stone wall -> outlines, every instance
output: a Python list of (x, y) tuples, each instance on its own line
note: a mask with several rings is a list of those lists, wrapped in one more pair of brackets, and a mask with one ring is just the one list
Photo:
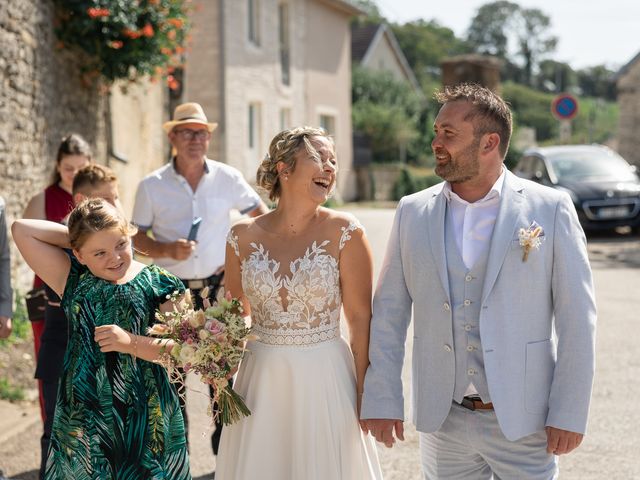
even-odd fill
[[(97, 157), (104, 157), (106, 146), (102, 141), (104, 125), (104, 98), (97, 94), (97, 87), (88, 87), (82, 84), (79, 73), (80, 59), (67, 51), (58, 49), (53, 27), (53, 3), (49, 0), (14, 0), (0, 3), (0, 142), (0, 192), (7, 204), (8, 221), (20, 216), (29, 199), (49, 182), (55, 161), (55, 156), (60, 139), (70, 131), (80, 132), (94, 147)], [(31, 275), (27, 273), (26, 266), (22, 265), (14, 283), (23, 290)], [(14, 249), (12, 257), (14, 268), (18, 268), (19, 254)]]

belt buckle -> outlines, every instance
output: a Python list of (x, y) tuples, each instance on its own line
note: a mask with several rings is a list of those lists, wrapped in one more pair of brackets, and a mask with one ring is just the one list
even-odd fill
[(188, 283), (188, 287), (191, 289), (203, 289), (205, 286), (205, 281), (200, 279), (198, 280), (189, 280)]

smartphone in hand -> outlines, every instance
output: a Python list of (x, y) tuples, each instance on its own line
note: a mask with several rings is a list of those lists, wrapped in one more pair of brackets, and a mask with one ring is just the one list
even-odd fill
[(195, 241), (197, 237), (198, 230), (202, 221), (202, 217), (198, 217), (193, 220), (189, 233), (187, 237), (187, 240), (191, 241)]

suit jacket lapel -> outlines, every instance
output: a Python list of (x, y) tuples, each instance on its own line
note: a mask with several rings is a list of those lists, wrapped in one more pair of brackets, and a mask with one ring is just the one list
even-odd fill
[(444, 290), (450, 299), (450, 295), (446, 262), (445, 241), (445, 226), (446, 198), (441, 190), (433, 196), (427, 204), (425, 208), (425, 222), (428, 233), (429, 243), (438, 274)]
[(514, 239), (520, 213), (525, 198), (522, 192), (523, 186), (514, 175), (507, 171), (501, 195), (501, 200), (497, 218), (492, 236), (486, 272), (483, 287), (482, 300), (483, 304), (494, 285), (507, 253), (511, 247), (511, 243)]

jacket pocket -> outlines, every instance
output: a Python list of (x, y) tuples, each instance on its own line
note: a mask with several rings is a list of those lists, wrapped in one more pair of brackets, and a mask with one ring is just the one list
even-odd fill
[(555, 365), (551, 340), (546, 340), (528, 343), (526, 347), (525, 382), (525, 408), (527, 412), (539, 414), (547, 412), (551, 385)]

